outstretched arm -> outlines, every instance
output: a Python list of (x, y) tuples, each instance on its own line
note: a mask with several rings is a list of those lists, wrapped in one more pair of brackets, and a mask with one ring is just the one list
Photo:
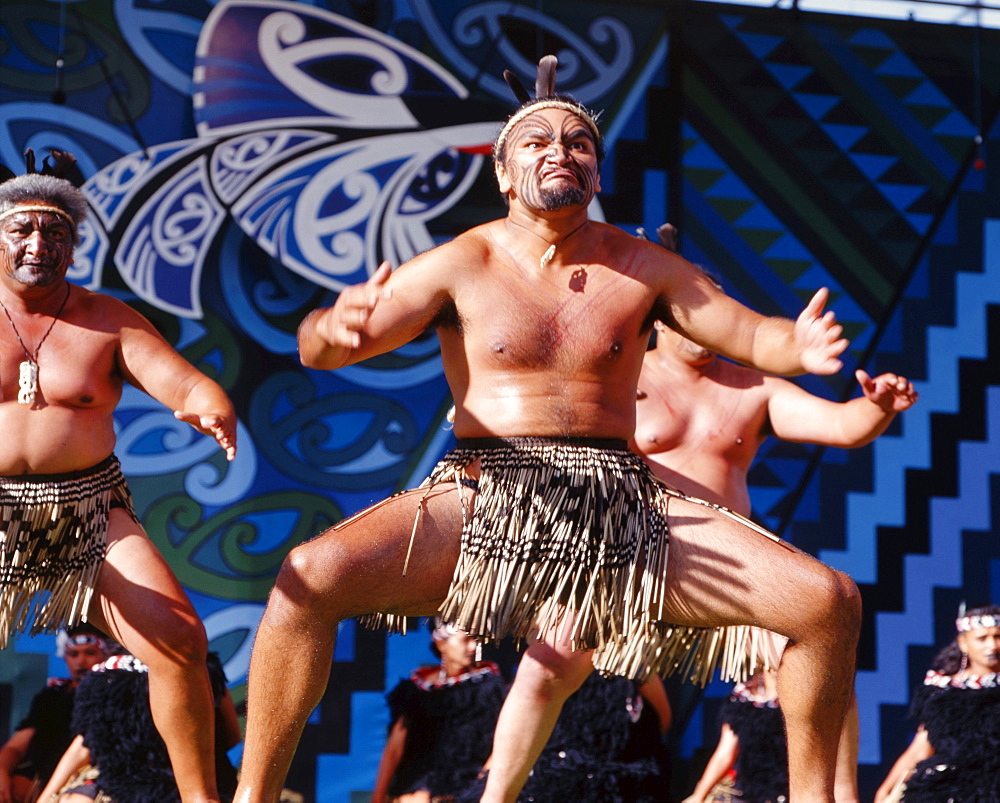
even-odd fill
[(402, 718), (396, 720), (392, 727), (379, 764), (375, 786), (372, 797), (372, 803), (387, 803), (389, 786), (396, 772), (402, 757), (407, 737), (407, 728)]
[(392, 273), (389, 263), (383, 262), (366, 283), (347, 287), (342, 291), (333, 307), (317, 309), (307, 315), (299, 327), (297, 337), (301, 362), (307, 367), (327, 369), (334, 369), (350, 363), (352, 352), (361, 346), (362, 336), (369, 318), (381, 300), (391, 298), (391, 289), (386, 285)]
[[(767, 318), (728, 298), (717, 285), (700, 270), (686, 262), (687, 270), (679, 269), (680, 281), (675, 278), (667, 303), (673, 320), (673, 325), (689, 338), (715, 352), (769, 373), (791, 375), (805, 373), (834, 374), (843, 366), (838, 357), (849, 345), (832, 311), (822, 312), (829, 295), (826, 287), (818, 290), (795, 322), (781, 318)], [(659, 244), (670, 253), (679, 253), (679, 234), (675, 226), (666, 222), (656, 229)], [(649, 239), (645, 231), (639, 228), (640, 239)], [(714, 316), (705, 314), (707, 309), (715, 311)]]
[(172, 410), (178, 419), (190, 424), (204, 434), (214, 438), (226, 453), (228, 460), (233, 460), (236, 452), (236, 415), (232, 402), (221, 387), (180, 355), (141, 314), (115, 299), (108, 297), (101, 300), (108, 325), (116, 328), (119, 336), (117, 359), (119, 369), (126, 380)]
[(728, 725), (723, 724), (718, 744), (693, 792), (683, 803), (702, 803), (711, 791), (735, 764), (739, 749), (739, 741), (734, 731)]
[(846, 448), (853, 448), (865, 445), (884, 432), (897, 413), (906, 410), (917, 401), (918, 396), (911, 383), (904, 377), (889, 372), (873, 379), (865, 371), (858, 369), (855, 374), (863, 392), (862, 396), (845, 403), (832, 402), (813, 395), (790, 382), (774, 379), (768, 380), (775, 386), (768, 400), (768, 414), (771, 433), (784, 440)]
[(894, 789), (906, 779), (919, 762), (934, 754), (933, 748), (930, 744), (926, 730), (921, 725), (910, 744), (893, 765), (886, 778), (876, 792), (874, 799), (875, 803), (883, 803)]
[(37, 800), (42, 801), (48, 801), (53, 796), (60, 792), (63, 788), (73, 777), (78, 772), (89, 763), (91, 756), (89, 749), (84, 745), (84, 739), (83, 735), (78, 734), (67, 748)]
[(804, 373), (834, 374), (843, 366), (840, 357), (849, 342), (841, 337), (842, 329), (832, 311), (823, 311), (829, 294), (826, 288), (819, 289), (796, 320), (761, 315), (724, 294), (699, 269), (659, 248), (660, 259), (669, 269), (664, 274), (666, 286), (663, 301), (670, 315), (663, 321), (695, 342), (717, 353), (765, 372), (786, 376)]
[(393, 272), (388, 262), (383, 262), (367, 282), (345, 288), (332, 307), (314, 310), (299, 324), (298, 343), (300, 359), (306, 367), (333, 370), (398, 348), (421, 334), (429, 327), (447, 299), (450, 273), (466, 262), (463, 244), (453, 241), (411, 260)]

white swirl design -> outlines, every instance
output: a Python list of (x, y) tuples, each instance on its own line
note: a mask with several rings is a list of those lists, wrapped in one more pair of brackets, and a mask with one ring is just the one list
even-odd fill
[[(468, 5), (453, 18), (451, 33), (442, 26), (432, 0), (411, 0), (415, 13), (435, 43), (458, 73), (468, 81), (476, 80), (480, 86), (500, 98), (511, 100), (510, 90), (501, 78), (482, 74), (481, 65), (465, 55), (480, 55), (486, 45), (494, 47), (503, 64), (519, 75), (534, 77), (536, 70), (535, 62), (528, 60), (506, 35), (503, 18), (513, 18), (524, 21), (565, 44), (555, 52), (559, 60), (558, 85), (561, 90), (572, 93), (582, 103), (589, 103), (616, 88), (624, 79), (634, 59), (633, 35), (622, 21), (607, 16), (594, 19), (587, 30), (591, 39), (611, 53), (607, 58), (565, 24), (533, 8), (496, 0)], [(588, 81), (585, 72), (593, 76)]]
[[(417, 123), (400, 96), (408, 87), (408, 72), (404, 61), (390, 48), (369, 38), (351, 38), (343, 37), (305, 40), (306, 26), (298, 14), (279, 12), (267, 17), (261, 25), (258, 34), (259, 55), (270, 70), (288, 89), (331, 117), (331, 123), (348, 127), (363, 124), (369, 127), (375, 120), (379, 127), (408, 129), (415, 127)], [(340, 90), (314, 78), (300, 66), (318, 60), (345, 56), (363, 57), (380, 65), (369, 82), (373, 95), (360, 95)]]

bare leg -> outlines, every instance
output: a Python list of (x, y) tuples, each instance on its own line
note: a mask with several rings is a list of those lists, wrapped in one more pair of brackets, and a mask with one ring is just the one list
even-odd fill
[(443, 486), (427, 495), (406, 576), (401, 573), (419, 500), (424, 498), (425, 491), (412, 491), (392, 499), (329, 530), (290, 552), (279, 573), (256, 636), (250, 665), (246, 738), (240, 785), (236, 799), (242, 803), (273, 803), (277, 799), (308, 716), (318, 703), (328, 683), (337, 626), (339, 621), (376, 610), (415, 616), (434, 613), (448, 591), (459, 552), (462, 515), (455, 490)]
[[(860, 731), (858, 707), (856, 695), (852, 689), (848, 713), (844, 719), (838, 748), (834, 790), (836, 803), (860, 803), (857, 780), (858, 758)], [(780, 655), (788, 639), (766, 631), (775, 642), (776, 654)]]
[(149, 668), (150, 706), (154, 722), (166, 745), (182, 801), (219, 801), (215, 782), (214, 707), (206, 663), (207, 640), (203, 626), (180, 585), (159, 552), (136, 522), (121, 509), (110, 511), (108, 555), (99, 577), (90, 619), (111, 635)]
[(857, 781), (858, 755), (859, 745), (859, 716), (856, 695), (852, 692), (848, 713), (844, 720), (838, 751), (838, 756), (836, 769), (835, 796), (837, 803), (859, 803), (859, 795)]
[(502, 707), (496, 728), (488, 778), (482, 801), (512, 803), (525, 783), (532, 768), (551, 734), (566, 699), (580, 687), (593, 670), (590, 651), (572, 651), (569, 641), (573, 617), (567, 617), (558, 631), (554, 630), (533, 641), (520, 660), (514, 682)]
[(686, 625), (754, 624), (790, 638), (780, 665), (778, 683), (789, 743), (790, 795), (792, 801), (832, 801), (838, 744), (853, 684), (857, 638), (860, 627), (860, 595), (852, 580), (804, 553), (751, 532), (716, 511), (679, 500), (670, 502), (671, 545), (667, 573), (667, 620)]

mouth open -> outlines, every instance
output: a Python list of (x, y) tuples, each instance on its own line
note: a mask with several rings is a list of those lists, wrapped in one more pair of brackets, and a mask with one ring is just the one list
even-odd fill
[(553, 169), (545, 170), (540, 173), (540, 180), (559, 179), (571, 180), (579, 184), (579, 180), (575, 172), (567, 169), (559, 168), (557, 169)]

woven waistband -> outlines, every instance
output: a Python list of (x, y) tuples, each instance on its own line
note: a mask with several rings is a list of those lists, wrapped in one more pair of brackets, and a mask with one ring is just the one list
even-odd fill
[(627, 442), (623, 439), (607, 438), (563, 437), (538, 436), (521, 436), (517, 437), (491, 437), (458, 439), (456, 449), (469, 449), (473, 450), (513, 448), (514, 449), (547, 446), (578, 448), (590, 448), (611, 451), (629, 451)]

